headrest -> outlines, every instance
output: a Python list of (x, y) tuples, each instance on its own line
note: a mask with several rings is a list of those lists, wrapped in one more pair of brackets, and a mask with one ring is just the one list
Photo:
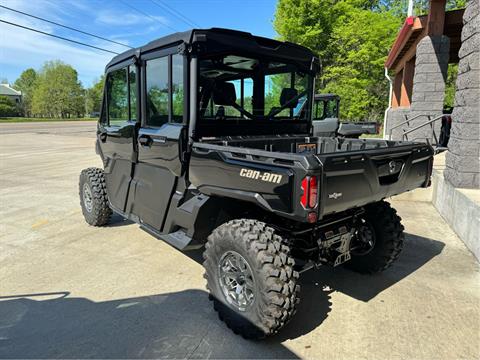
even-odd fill
[[(298, 96), (298, 92), (296, 89), (292, 88), (283, 88), (281, 93), (280, 100), (280, 105), (283, 107), (291, 100)], [(287, 108), (293, 108), (297, 107), (298, 103), (298, 98), (297, 100), (292, 102), (288, 104)]]
[(216, 105), (226, 105), (226, 106), (230, 105), (236, 101), (236, 96), (235, 87), (233, 83), (225, 82), (216, 83), (214, 87), (213, 94), (213, 100)]

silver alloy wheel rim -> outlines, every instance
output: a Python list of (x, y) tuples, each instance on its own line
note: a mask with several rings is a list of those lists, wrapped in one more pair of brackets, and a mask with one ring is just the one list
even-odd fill
[(372, 251), (375, 246), (376, 238), (374, 229), (371, 224), (365, 222), (357, 231), (357, 239), (360, 244), (360, 247), (350, 252), (353, 254), (351, 255), (362, 256), (366, 255)]
[(83, 187), (83, 201), (86, 209), (89, 213), (92, 211), (93, 205), (93, 199), (90, 187), (86, 182)]
[(255, 280), (250, 266), (243, 256), (234, 251), (227, 251), (222, 257), (218, 265), (220, 286), (228, 303), (230, 304), (240, 311), (246, 311), (253, 303), (255, 299)]

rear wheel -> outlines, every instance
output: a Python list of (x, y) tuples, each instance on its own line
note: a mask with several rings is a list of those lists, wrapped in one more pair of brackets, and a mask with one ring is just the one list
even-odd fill
[(81, 171), (79, 182), (79, 187), (80, 203), (82, 208), (82, 212), (87, 223), (94, 226), (102, 226), (108, 223), (112, 214), (112, 211), (109, 206), (105, 181), (104, 172), (102, 169), (96, 168), (89, 168)]
[(210, 297), (219, 316), (235, 333), (251, 339), (259, 339), (277, 332), (291, 319), (295, 312), (295, 307), (299, 300), (298, 295), (299, 287), (296, 283), (298, 278), (298, 273), (293, 270), (294, 261), (290, 254), (290, 248), (283, 243), (282, 239), (273, 229), (261, 221), (241, 219), (230, 221), (216, 228), (209, 237), (204, 254), (205, 277), (207, 281), (207, 287), (210, 292)]
[(359, 227), (356, 234), (356, 240), (354, 243), (355, 250), (351, 251), (352, 258), (344, 265), (350, 269), (362, 273), (373, 273), (380, 272), (391, 266), (398, 257), (403, 247), (404, 239), (403, 226), (401, 223), (401, 218), (396, 214), (396, 210), (392, 208), (388, 202), (382, 201), (376, 203), (367, 205), (362, 223)]

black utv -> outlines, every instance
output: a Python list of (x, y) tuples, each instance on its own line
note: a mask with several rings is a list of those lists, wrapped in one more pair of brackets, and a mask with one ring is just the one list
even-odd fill
[(80, 178), (80, 196), (82, 209), (87, 223), (96, 226), (107, 225), (112, 211), (138, 223), (145, 231), (183, 251), (204, 248), (204, 264), (208, 290), (221, 319), (235, 332), (247, 338), (261, 338), (277, 332), (292, 318), (299, 300), (298, 273), (321, 264), (342, 265), (361, 273), (372, 273), (384, 270), (394, 262), (402, 249), (404, 237), (400, 219), (384, 198), (417, 188), (429, 186), (433, 159), (432, 147), (421, 143), (399, 142), (371, 139), (350, 139), (312, 136), (312, 116), (315, 77), (319, 69), (319, 61), (309, 49), (293, 44), (255, 36), (248, 33), (215, 28), (177, 33), (116, 56), (106, 67), (106, 81), (102, 108), (97, 130), (96, 150), (103, 161), (104, 169), (90, 168), (82, 171)]

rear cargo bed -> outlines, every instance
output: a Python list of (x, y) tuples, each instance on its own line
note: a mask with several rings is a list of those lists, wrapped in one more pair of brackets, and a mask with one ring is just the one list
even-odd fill
[(307, 152), (317, 154), (324, 154), (340, 152), (360, 151), (365, 150), (384, 149), (413, 144), (409, 142), (393, 141), (389, 141), (378, 139), (356, 139), (323, 137), (300, 137), (296, 136), (288, 137), (283, 134), (281, 138), (269, 137), (253, 137), (243, 138), (239, 137), (210, 140), (204, 141), (211, 144), (234, 147), (263, 150), (272, 152), (295, 153), (300, 153)]
[[(377, 139), (349, 139), (320, 137), (290, 136), (283, 135), (278, 137), (236, 137), (204, 140), (194, 143), (189, 172), (191, 183), (207, 195), (238, 198), (242, 200), (254, 202), (269, 210), (288, 217), (304, 221), (309, 210), (301, 207), (299, 199), (302, 193), (302, 180), (306, 177), (316, 176), (318, 180), (318, 218), (355, 208), (416, 188), (428, 186), (433, 159), (433, 150), (431, 146), (421, 143), (388, 141)], [(268, 181), (273, 176), (278, 176), (279, 182)], [(220, 173), (211, 169), (221, 169)], [(263, 175), (267, 180), (261, 181)]]

